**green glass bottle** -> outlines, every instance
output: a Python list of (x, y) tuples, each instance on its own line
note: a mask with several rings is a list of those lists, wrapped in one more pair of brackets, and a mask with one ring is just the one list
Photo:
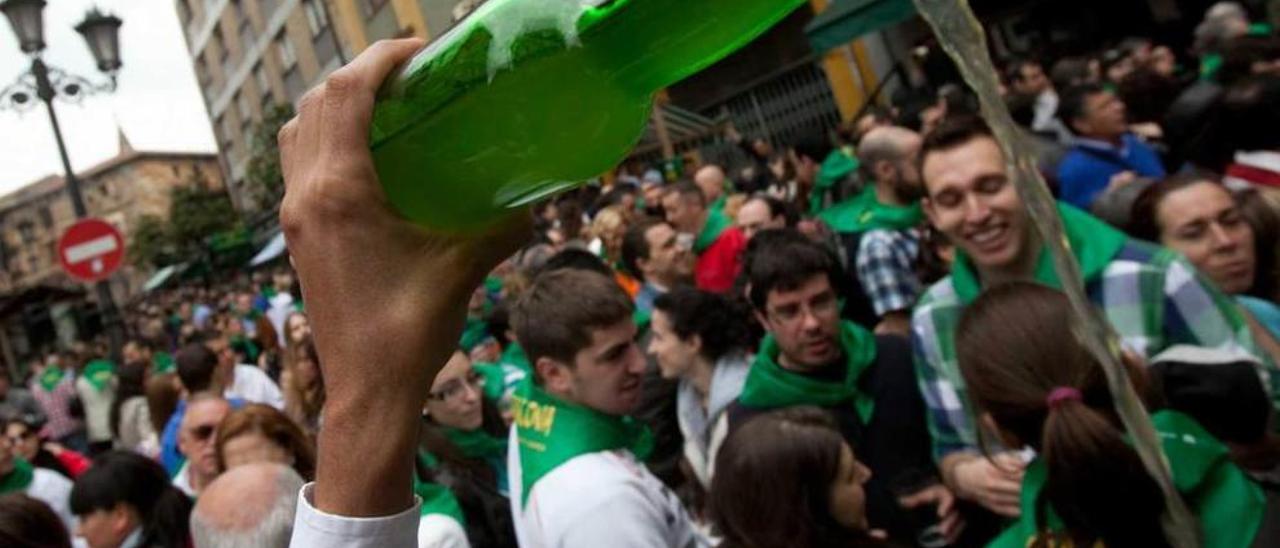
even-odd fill
[(699, 71), (753, 40), (801, 4), (805, 0), (491, 0), (426, 48), (383, 86), (374, 115), (370, 144), (379, 175), (392, 205), (408, 219), (437, 230), (460, 231), (475, 229), (502, 216), (504, 212), (574, 186), (611, 168), (633, 148), (648, 122), (654, 93)]

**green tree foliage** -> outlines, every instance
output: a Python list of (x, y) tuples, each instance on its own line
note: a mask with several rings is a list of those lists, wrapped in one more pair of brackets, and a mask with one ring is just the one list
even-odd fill
[(206, 238), (216, 233), (232, 229), (237, 225), (239, 218), (234, 209), (228, 195), (222, 190), (211, 190), (200, 187), (175, 187), (172, 192), (172, 199), (168, 233), (175, 248), (184, 255), (200, 251)]
[(131, 264), (140, 267), (159, 267), (163, 265), (165, 257), (172, 254), (165, 221), (157, 216), (149, 215), (140, 218), (134, 225), (128, 240), (128, 258)]
[(143, 216), (135, 223), (129, 236), (129, 258), (132, 264), (139, 266), (161, 267), (176, 262), (199, 258), (204, 252), (205, 240), (211, 235), (237, 228), (240, 219), (233, 208), (228, 195), (223, 190), (211, 190), (202, 185), (174, 187), (171, 193), (171, 208), (168, 220), (153, 216)]
[(283, 195), (283, 180), (277, 141), (277, 135), (281, 127), (295, 115), (291, 104), (274, 105), (265, 113), (263, 120), (254, 127), (251, 137), (250, 157), (245, 180), (250, 204), (256, 208), (274, 208)]

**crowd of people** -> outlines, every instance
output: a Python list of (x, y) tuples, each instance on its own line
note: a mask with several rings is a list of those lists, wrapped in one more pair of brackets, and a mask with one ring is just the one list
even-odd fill
[[(470, 235), (438, 236), (399, 219), (384, 203), (363, 138), (377, 85), (422, 43), (411, 39), (377, 43), (306, 98), (280, 137), (287, 190), (281, 214), (292, 265), (159, 291), (129, 308), (129, 340), (118, 357), (96, 339), (39, 356), (21, 381), (0, 375), (0, 544), (7, 546), (178, 547), (365, 546), (475, 547), (714, 546), (1168, 546), (1164, 491), (1144, 465), (1118, 415), (1102, 364), (1073, 334), (1074, 314), (993, 132), (961, 89), (948, 86), (923, 104), (873, 107), (831, 134), (780, 144), (727, 132), (748, 160), (736, 166), (701, 162), (680, 179), (629, 167)], [(1280, 444), (1274, 417), (1280, 397), (1280, 135), (1280, 36), (1230, 2), (1206, 13), (1192, 56), (1137, 37), (1085, 57), (1005, 60), (1005, 100), (1055, 197), (1068, 248), (1079, 264), (1087, 297), (1119, 337), (1130, 383), (1152, 417), (1177, 495), (1194, 516), (1198, 544), (1223, 547), (1280, 546)]]

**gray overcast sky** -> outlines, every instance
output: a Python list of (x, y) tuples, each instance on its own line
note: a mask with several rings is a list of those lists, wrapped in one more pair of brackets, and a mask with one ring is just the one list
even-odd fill
[[(216, 146), (172, 0), (49, 0), (45, 10), (46, 63), (99, 82), (101, 78), (83, 38), (73, 30), (90, 6), (99, 6), (123, 19), (121, 34), (123, 64), (116, 93), (88, 98), (78, 104), (55, 103), (73, 167), (80, 172), (117, 154), (117, 124), (137, 150), (216, 152)], [(7, 194), (46, 175), (63, 173), (48, 117), (42, 105), (26, 112), (0, 111), (0, 195)], [(20, 51), (10, 25), (6, 20), (0, 23), (0, 89), (8, 85), (29, 68), (29, 61)]]

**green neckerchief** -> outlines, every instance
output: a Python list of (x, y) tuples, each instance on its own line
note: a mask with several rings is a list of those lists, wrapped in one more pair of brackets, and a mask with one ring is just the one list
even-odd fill
[(459, 344), (465, 351), (469, 352), (476, 346), (482, 343), (488, 337), (487, 324), (483, 319), (471, 317), (467, 317), (462, 335)]
[(480, 362), (473, 363), (473, 370), (480, 374), (483, 379), (482, 391), (485, 398), (496, 401), (498, 401), (502, 398), (505, 387), (505, 372), (500, 364)]
[(467, 431), (447, 427), (442, 428), (446, 437), (461, 450), (464, 455), (470, 458), (488, 460), (505, 459), (507, 450), (507, 440), (492, 435), (482, 429)]
[(55, 366), (47, 366), (39, 379), (40, 386), (47, 392), (53, 392), (64, 377), (66, 373), (61, 367)]
[(722, 233), (730, 227), (730, 221), (724, 214), (716, 210), (712, 209), (708, 211), (708, 217), (696, 239), (694, 245), (694, 250), (695, 254), (700, 255), (716, 241)]
[(153, 354), (153, 372), (156, 374), (163, 374), (173, 371), (175, 367), (175, 363), (172, 356), (166, 352), (157, 352)]
[[(1086, 284), (1099, 277), (1129, 239), (1125, 234), (1098, 219), (1071, 206), (1059, 202), (1058, 207), (1070, 249), (1079, 263)], [(969, 258), (962, 251), (957, 251), (951, 274), (953, 287), (963, 304), (971, 303), (981, 292), (981, 284)], [(1061, 288), (1061, 284), (1052, 264), (1048, 248), (1043, 245), (1035, 267), (1034, 281), (1056, 289)]]
[(234, 335), (230, 341), (230, 346), (237, 351), (243, 352), (248, 362), (252, 363), (256, 363), (259, 352), (258, 346), (250, 339), (242, 335)]
[(495, 295), (501, 292), (503, 288), (503, 281), (501, 278), (494, 276), (487, 276), (484, 281), (484, 285), (487, 293)]
[(876, 197), (874, 185), (870, 185), (856, 196), (819, 213), (818, 217), (837, 233), (860, 233), (876, 229), (903, 230), (919, 226), (925, 217), (919, 203), (909, 206), (901, 206), (882, 204)]
[(728, 192), (722, 190), (722, 193), (709, 207), (710, 210), (718, 212), (723, 213), (726, 203), (727, 205)]
[(637, 307), (633, 311), (632, 318), (633, 322), (639, 330), (637, 336), (643, 335), (646, 330), (647, 330), (651, 320), (652, 312), (643, 310)]
[[(423, 481), (416, 472), (413, 476), (413, 491), (422, 501), (420, 509), (420, 516), (435, 514), (444, 515), (454, 519), (461, 525), (465, 526), (465, 519), (460, 506), (454, 494), (447, 488), (438, 484)], [(434, 468), (438, 462), (426, 452), (419, 454), (419, 459), (429, 468)]]
[(513, 340), (509, 342), (508, 346), (503, 352), (499, 360), (501, 364), (514, 366), (525, 371), (527, 375), (532, 375), (533, 369), (525, 352), (518, 342)]
[(834, 382), (815, 379), (782, 368), (777, 359), (780, 351), (775, 338), (771, 335), (765, 337), (749, 373), (739, 399), (743, 405), (760, 409), (768, 409), (804, 405), (813, 405), (829, 407), (851, 402), (863, 424), (869, 423), (874, 410), (874, 398), (857, 387), (861, 376), (876, 358), (876, 346), (874, 334), (851, 322), (840, 323), (840, 346), (844, 356), (846, 370), (843, 382)]
[(638, 460), (643, 461), (652, 449), (653, 443), (652, 435), (642, 423), (630, 417), (611, 416), (589, 408), (560, 400), (531, 383), (527, 383), (513, 398), (513, 411), (519, 445), (519, 456), (522, 484), (522, 506), (526, 503), (536, 482), (562, 464), (580, 455), (619, 449), (629, 449)]
[(23, 492), (31, 485), (34, 475), (34, 467), (27, 461), (21, 458), (14, 456), (14, 468), (11, 472), (0, 479), (0, 495), (18, 492)]
[(115, 366), (111, 361), (100, 359), (89, 362), (85, 367), (82, 375), (96, 391), (101, 392), (108, 386), (115, 373)]
[[(1231, 461), (1227, 448), (1190, 417), (1175, 411), (1165, 410), (1154, 413), (1151, 418), (1169, 462), (1175, 486), (1198, 518), (1204, 537), (1204, 548), (1221, 548), (1250, 546), (1262, 521), (1266, 500), (1262, 490), (1240, 469)], [(1041, 459), (1035, 459), (1026, 468), (1020, 497), (1021, 517), (990, 544), (988, 548), (1023, 548), (1039, 535), (1040, 530), (1036, 522), (1036, 504), (1047, 480), (1047, 467)], [(1044, 529), (1052, 533), (1061, 533), (1064, 527), (1060, 518), (1051, 508), (1046, 508)]]
[(860, 167), (860, 161), (848, 151), (842, 148), (832, 151), (824, 160), (815, 181), (815, 186), (810, 196), (810, 212), (815, 213), (822, 209), (823, 196), (833, 188), (839, 181), (855, 171)]

